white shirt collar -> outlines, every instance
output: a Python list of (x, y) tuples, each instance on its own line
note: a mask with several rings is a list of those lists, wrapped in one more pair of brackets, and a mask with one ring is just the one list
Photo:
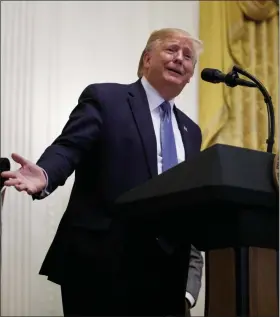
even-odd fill
[[(164, 101), (164, 100), (154, 87), (149, 83), (147, 79), (143, 76), (141, 79), (141, 82), (145, 90), (147, 97), (150, 109), (151, 112), (161, 105)], [(171, 110), (173, 110), (174, 103), (174, 99), (170, 99), (169, 102), (171, 106)]]

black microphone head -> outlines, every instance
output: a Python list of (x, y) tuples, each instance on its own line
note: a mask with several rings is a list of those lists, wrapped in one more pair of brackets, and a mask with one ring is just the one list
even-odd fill
[(0, 158), (0, 172), (7, 171), (11, 170), (10, 169), (10, 162), (8, 158)]
[(201, 78), (205, 81), (213, 83), (219, 83), (224, 81), (225, 75), (220, 71), (216, 69), (210, 68), (204, 68), (201, 73)]
[[(8, 158), (0, 158), (0, 174), (5, 171), (9, 171), (10, 169), (10, 162)], [(5, 179), (6, 178), (1, 177), (1, 174), (0, 176), (0, 189), (2, 189), (4, 185)]]

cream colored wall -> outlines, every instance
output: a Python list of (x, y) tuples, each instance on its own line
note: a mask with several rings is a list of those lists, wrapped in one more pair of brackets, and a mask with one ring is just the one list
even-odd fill
[[(90, 83), (106, 81), (113, 81), (125, 83), (136, 81), (136, 70), (140, 54), (151, 31), (161, 27), (178, 27), (186, 29), (194, 35), (198, 36), (198, 2), (190, 1), (140, 1), (136, 2), (60, 1), (3, 1), (1, 7), (1, 155), (9, 157), (15, 151), (34, 161), (58, 134), (65, 123), (71, 110), (76, 104), (81, 91)], [(7, 190), (2, 217), (2, 316), (57, 316), (62, 314), (60, 294), (58, 286), (49, 282), (43, 277), (38, 275), (38, 271), (51, 241), (68, 200), (73, 179), (71, 177), (64, 187), (60, 188), (46, 200), (33, 202), (27, 195), (21, 194), (12, 189)], [(194, 79), (177, 101), (177, 105), (197, 121), (197, 73)], [(193, 315), (203, 315), (204, 297), (204, 285), (197, 305), (193, 310)], [(14, 163), (11, 168), (17, 168)]]

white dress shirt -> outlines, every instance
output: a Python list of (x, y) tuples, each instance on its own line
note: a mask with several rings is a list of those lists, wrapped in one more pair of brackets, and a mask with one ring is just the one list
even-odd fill
[[(165, 101), (159, 94), (150, 84), (144, 76), (141, 78), (141, 82), (145, 90), (147, 97), (148, 101), (155, 133), (156, 137), (157, 147), (157, 156), (158, 174), (162, 174), (162, 156), (161, 152), (160, 131), (160, 105)], [(171, 115), (172, 123), (174, 134), (176, 146), (177, 154), (178, 161), (179, 163), (185, 160), (185, 152), (183, 143), (181, 135), (175, 115), (173, 110), (174, 104), (174, 99), (168, 101), (172, 108)], [(194, 305), (195, 301), (193, 297), (190, 293), (186, 292), (185, 296), (192, 306)]]

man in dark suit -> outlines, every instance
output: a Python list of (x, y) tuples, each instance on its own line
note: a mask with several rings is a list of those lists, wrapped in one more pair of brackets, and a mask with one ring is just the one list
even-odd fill
[(29, 161), (16, 154), (12, 154), (12, 158), (22, 166), (19, 170), (6, 172), (1, 175), (7, 179), (5, 186), (13, 186), (19, 191), (25, 191), (36, 199), (43, 199), (63, 185), (69, 176), (75, 171), (75, 179), (69, 202), (58, 228), (57, 232), (40, 271), (52, 281), (61, 285), (64, 314), (69, 316), (118, 315), (184, 315), (185, 298), (191, 307), (195, 304), (200, 287), (201, 273), (203, 264), (200, 252), (189, 244), (182, 246), (170, 242), (164, 232), (156, 232), (157, 224), (132, 220), (128, 223), (120, 217), (113, 215), (114, 201), (123, 193), (143, 183), (179, 163), (192, 157), (200, 151), (201, 143), (201, 131), (195, 123), (175, 106), (174, 100), (193, 76), (194, 69), (201, 43), (182, 30), (174, 29), (163, 29), (152, 33), (140, 60), (138, 72), (139, 80), (132, 84), (126, 85), (113, 83), (93, 84), (84, 89), (62, 132), (52, 144), (46, 149), (36, 164)]

